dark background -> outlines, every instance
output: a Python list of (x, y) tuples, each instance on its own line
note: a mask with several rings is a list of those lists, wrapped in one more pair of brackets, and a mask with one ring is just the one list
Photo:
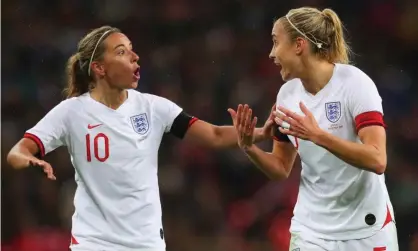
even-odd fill
[[(75, 51), (78, 40), (91, 29), (107, 24), (118, 27), (129, 36), (141, 58), (141, 76), (139, 90), (167, 97), (182, 106), (188, 112), (202, 119), (218, 124), (231, 124), (226, 108), (242, 103), (247, 103), (254, 107), (256, 114), (263, 119), (267, 116), (282, 82), (278, 71), (268, 58), (271, 45), (270, 33), (274, 19), (284, 15), (291, 8), (305, 6), (330, 7), (337, 11), (347, 28), (349, 40), (356, 54), (353, 62), (370, 75), (377, 85), (383, 100), (388, 137), (388, 165), (386, 180), (395, 210), (399, 236), (400, 251), (418, 250), (418, 131), (418, 84), (418, 1), (414, 0), (330, 0), (258, 1), (182, 0), (136, 1), (132, 0), (76, 0), (70, 1), (20, 0), (2, 2), (2, 149), (2, 212), (1, 233), (3, 250), (31, 251), (54, 251), (67, 250), (73, 206), (72, 202), (75, 185), (73, 178), (74, 172), (65, 148), (52, 152), (46, 159), (55, 167), (58, 181), (49, 182), (39, 170), (30, 169), (14, 171), (5, 163), (7, 151), (22, 137), (25, 130), (31, 127), (63, 98), (64, 72), (66, 59)], [(213, 151), (186, 144), (171, 137), (166, 137), (161, 146), (159, 176), (168, 251), (287, 250), (289, 238), (288, 228), (297, 193), (300, 168), (298, 163), (288, 180), (283, 182), (270, 181), (252, 165), (239, 150)], [(262, 146), (269, 150), (271, 141)]]

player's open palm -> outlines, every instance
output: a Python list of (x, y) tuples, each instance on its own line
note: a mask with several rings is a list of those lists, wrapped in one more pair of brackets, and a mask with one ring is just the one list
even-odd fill
[(229, 112), (233, 121), (234, 126), (237, 131), (238, 140), (238, 144), (240, 148), (245, 149), (252, 146), (254, 139), (254, 135), (255, 127), (257, 123), (257, 117), (252, 118), (252, 109), (247, 105), (242, 106), (240, 103), (236, 112), (231, 109), (228, 109)]
[(51, 165), (47, 162), (42, 160), (40, 160), (36, 158), (33, 158), (29, 160), (29, 164), (33, 166), (42, 168), (44, 172), (47, 176), (48, 179), (52, 180), (56, 180), (56, 178), (53, 173), (53, 169)]
[[(282, 133), (289, 135), (306, 140), (313, 141), (316, 136), (320, 134), (321, 130), (316, 120), (313, 115), (301, 101), (300, 106), (301, 111), (303, 112), (305, 116), (299, 115), (295, 112), (293, 112), (283, 107), (278, 108), (281, 113), (275, 112), (276, 117), (275, 122), (280, 126), (279, 129)], [(289, 125), (288, 128), (283, 128), (283, 122), (285, 122)]]

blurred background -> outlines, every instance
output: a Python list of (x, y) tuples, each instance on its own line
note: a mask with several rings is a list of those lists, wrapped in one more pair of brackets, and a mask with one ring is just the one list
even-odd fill
[[(272, 45), (270, 34), (274, 19), (284, 15), (289, 9), (307, 5), (321, 8), (331, 7), (338, 13), (346, 26), (349, 40), (355, 52), (354, 63), (370, 75), (377, 85), (382, 97), (387, 125), (389, 161), (386, 180), (395, 210), (401, 251), (418, 251), (418, 48), (418, 0), (296, 0), (292, 1), (242, 0), (158, 0), (154, 1), (114, 0), (75, 0), (69, 1), (20, 0), (2, 2), (2, 87), (2, 112), (1, 241), (3, 251), (55, 251), (68, 250), (70, 225), (73, 211), (74, 171), (65, 147), (49, 154), (46, 158), (56, 170), (57, 182), (48, 181), (39, 170), (31, 169), (14, 171), (6, 163), (6, 154), (22, 135), (63, 98), (61, 93), (65, 80), (64, 71), (67, 58), (75, 51), (78, 40), (91, 29), (107, 24), (121, 28), (131, 39), (140, 57), (141, 75), (139, 90), (169, 98), (197, 117), (220, 125), (231, 123), (227, 109), (241, 103), (249, 103), (262, 120), (267, 117), (282, 82), (278, 71), (268, 57)], [(298, 190), (300, 165), (296, 164), (290, 178), (283, 182), (270, 181), (248, 161), (239, 150), (217, 152), (186, 144), (168, 135), (161, 145), (159, 178), (168, 251), (254, 251), (258, 250), (287, 251), (290, 236), (288, 230)], [(261, 146), (270, 150), (271, 141)]]

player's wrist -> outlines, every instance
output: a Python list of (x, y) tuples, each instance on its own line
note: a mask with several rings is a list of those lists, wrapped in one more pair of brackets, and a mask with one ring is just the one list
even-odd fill
[(256, 145), (252, 144), (250, 146), (246, 145), (241, 147), (241, 150), (245, 153), (247, 154), (253, 151), (254, 150), (254, 146)]
[(263, 128), (255, 128), (254, 133), (254, 137), (253, 142), (256, 143), (260, 142), (266, 139), (266, 137), (265, 137)]
[(323, 146), (325, 141), (326, 141), (327, 136), (327, 132), (326, 132), (323, 130), (319, 129), (318, 132), (316, 132), (313, 136), (311, 140), (314, 144), (321, 146)]

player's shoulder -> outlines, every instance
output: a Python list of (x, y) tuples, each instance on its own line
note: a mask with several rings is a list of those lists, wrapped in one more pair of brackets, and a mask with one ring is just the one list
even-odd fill
[(151, 105), (155, 105), (164, 104), (171, 101), (167, 100), (169, 99), (153, 94), (140, 92), (135, 90), (130, 90), (136, 98), (140, 99), (147, 102)]
[(336, 74), (336, 78), (346, 86), (350, 89), (355, 89), (368, 86), (375, 86), (375, 84), (371, 78), (363, 71), (359, 68), (353, 65), (345, 64), (336, 64), (337, 69)]
[(128, 92), (129, 98), (135, 99), (138, 100), (154, 101), (158, 96), (152, 94), (141, 92), (137, 90), (133, 89), (129, 89)]
[(129, 95), (133, 97), (133, 99), (137, 99), (134, 101), (142, 106), (147, 106), (151, 108), (152, 110), (156, 110), (158, 111), (162, 109), (167, 108), (173, 105), (174, 103), (168, 99), (154, 94), (146, 93), (135, 90), (129, 90)]
[(63, 100), (54, 107), (54, 109), (59, 110), (63, 112), (67, 112), (76, 111), (82, 106), (82, 102), (81, 102), (83, 94), (82, 96), (68, 98), (64, 100)]
[(155, 95), (150, 94), (141, 92), (137, 90), (133, 89), (128, 89), (128, 95), (129, 99), (139, 105), (144, 106), (152, 105), (155, 99)]
[(281, 96), (280, 97), (296, 94), (302, 85), (302, 83), (300, 79), (299, 78), (295, 78), (284, 83), (279, 90), (277, 97)]

